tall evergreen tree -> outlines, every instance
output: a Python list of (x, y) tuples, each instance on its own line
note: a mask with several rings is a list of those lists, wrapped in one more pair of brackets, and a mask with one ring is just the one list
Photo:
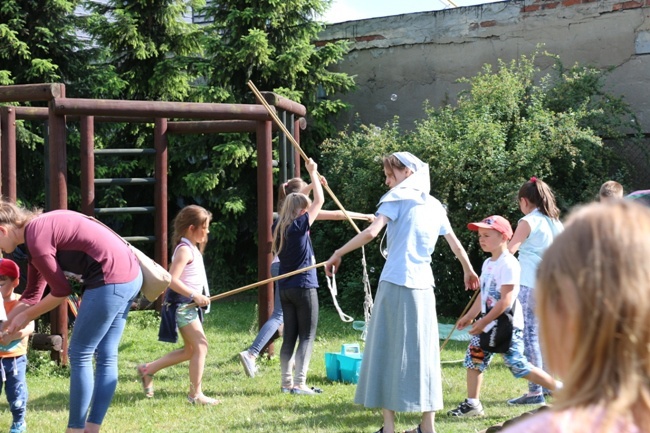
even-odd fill
[(0, 84), (21, 84), (43, 82), (55, 82), (70, 80), (75, 76), (76, 59), (81, 55), (80, 49), (82, 45), (76, 34), (76, 20), (74, 12), (81, 0), (45, 0), (36, 2), (28, 0), (3, 0), (0, 4), (0, 62)]
[(191, 15), (191, 9), (201, 7), (205, 0), (115, 0), (95, 1), (89, 0), (85, 2), (86, 9), (91, 13), (87, 21), (86, 29), (94, 44), (107, 50), (105, 61), (113, 67), (121, 80), (127, 83), (120, 95), (122, 99), (168, 100), (181, 101), (187, 98), (191, 83), (197, 78), (191, 67), (201, 53), (201, 29), (183, 18)]

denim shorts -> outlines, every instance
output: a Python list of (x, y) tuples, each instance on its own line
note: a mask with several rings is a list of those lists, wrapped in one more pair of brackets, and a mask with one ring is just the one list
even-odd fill
[[(508, 352), (502, 354), (506, 366), (508, 367), (515, 378), (521, 378), (527, 376), (531, 371), (533, 367), (524, 355), (523, 329), (514, 329), (511, 343)], [(479, 336), (472, 336), (465, 356), (464, 367), (478, 370), (482, 372), (488, 368), (494, 353), (486, 351), (480, 348), (479, 340)]]
[(198, 307), (188, 308), (183, 308), (188, 304), (182, 304), (176, 311), (176, 322), (179, 329), (191, 323), (199, 318)]

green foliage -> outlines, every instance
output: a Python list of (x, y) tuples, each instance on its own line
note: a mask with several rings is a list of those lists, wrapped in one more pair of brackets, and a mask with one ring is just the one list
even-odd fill
[[(521, 216), (516, 200), (516, 194), (521, 185), (533, 175), (544, 180), (554, 189), (561, 208), (565, 210), (578, 203), (592, 200), (604, 180), (616, 172), (624, 184), (628, 178), (627, 164), (603, 146), (599, 133), (607, 132), (609, 136), (622, 136), (629, 124), (630, 112), (621, 100), (603, 92), (603, 73), (592, 68), (575, 67), (567, 71), (558, 63), (553, 74), (545, 77), (537, 84), (534, 79), (540, 72), (534, 65), (534, 58), (523, 57), (508, 64), (501, 62), (495, 72), (488, 65), (476, 76), (465, 80), (470, 88), (460, 95), (456, 105), (438, 108), (426, 107), (426, 117), (417, 123), (415, 130), (401, 135), (396, 121), (382, 129), (363, 126), (357, 130), (344, 132), (324, 144), (322, 165), (328, 168), (328, 179), (334, 191), (340, 192), (340, 200), (352, 209), (366, 209), (384, 193), (380, 156), (398, 150), (409, 150), (430, 165), (432, 194), (445, 205), (457, 235), (468, 251), (475, 268), (479, 270), (485, 256), (478, 247), (474, 234), (465, 228), (466, 224), (493, 214), (501, 214), (515, 224)], [(469, 299), (463, 289), (461, 268), (445, 243), (440, 242), (433, 258), (439, 311), (455, 317)], [(332, 251), (348, 238), (337, 231), (330, 231), (324, 236), (315, 235), (315, 251)], [(607, 129), (597, 129), (603, 112), (620, 120), (609, 120)], [(347, 297), (356, 302), (350, 307), (361, 306), (363, 292)], [(369, 266), (380, 268), (375, 253)]]
[(127, 86), (121, 86), (122, 93), (117, 96), (124, 99), (157, 100), (184, 100), (188, 96), (192, 82), (198, 77), (193, 65), (202, 53), (202, 31), (198, 26), (183, 20), (184, 14), (203, 5), (205, 0), (138, 0), (120, 1), (112, 0), (107, 2), (86, 1), (85, 6), (91, 13), (87, 19), (84, 27), (96, 45), (106, 50), (104, 61), (113, 67), (116, 74)]

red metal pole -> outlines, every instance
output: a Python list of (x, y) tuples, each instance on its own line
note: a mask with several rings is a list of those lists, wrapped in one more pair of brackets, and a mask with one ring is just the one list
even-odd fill
[(17, 198), (16, 161), (16, 113), (14, 107), (2, 107), (1, 115), (2, 119), (1, 123), (2, 149), (1, 155), (2, 161), (2, 195), (10, 201), (15, 203)]
[[(53, 99), (49, 104), (49, 114), (48, 118), (49, 126), (49, 148), (50, 190), (50, 210), (61, 209), (67, 209), (67, 163), (66, 140), (66, 125), (65, 115), (55, 114)], [(68, 309), (67, 302), (64, 302), (55, 309), (50, 312), (51, 333), (54, 335), (61, 335), (62, 339), (62, 352), (51, 351), (51, 358), (63, 365), (67, 365), (68, 361)], [(65, 95), (65, 88), (61, 85), (61, 91), (63, 98)]]
[(264, 106), (249, 104), (235, 104), (201, 103), (154, 101), (140, 101), (108, 100), (73, 98), (58, 98), (53, 100), (54, 111), (60, 115), (126, 116), (143, 117), (185, 118), (219, 120), (270, 120), (270, 116)]
[(95, 200), (95, 194), (94, 181), (95, 177), (94, 168), (94, 118), (91, 116), (85, 116), (80, 119), (80, 133), (81, 137), (80, 150), (81, 174), (81, 209), (83, 213), (90, 216), (94, 216)]
[(48, 101), (57, 97), (65, 97), (65, 88), (63, 84), (57, 83), (47, 83), (45, 84), (30, 84), (20, 85), (0, 86), (0, 102), (14, 102), (37, 101)]
[[(294, 149), (294, 159), (295, 163), (294, 168), (294, 177), (300, 177), (300, 167), (305, 163), (301, 159), (300, 152), (296, 149)], [(297, 143), (300, 144), (300, 132), (301, 118), (294, 121), (293, 136)], [(301, 122), (304, 123), (304, 121)]]
[(155, 258), (163, 267), (167, 268), (168, 257), (168, 240), (167, 236), (168, 228), (168, 210), (167, 206), (168, 200), (167, 190), (168, 170), (168, 123), (166, 118), (157, 118), (155, 121), (154, 138), (154, 147), (156, 151), (155, 170), (155, 180), (156, 180), (154, 205), (156, 210), (155, 217), (155, 235), (157, 240)]
[[(272, 126), (270, 121), (258, 122), (256, 137), (257, 149), (257, 185), (258, 207), (258, 280), (264, 280), (270, 278), (270, 268), (272, 259), (271, 252), (272, 235), (271, 230), (273, 210), (272, 150)], [(273, 283), (268, 283), (258, 288), (258, 307), (259, 327), (261, 328), (268, 319), (272, 313), (274, 304)], [(272, 343), (268, 347), (268, 354), (272, 357), (274, 350)]]

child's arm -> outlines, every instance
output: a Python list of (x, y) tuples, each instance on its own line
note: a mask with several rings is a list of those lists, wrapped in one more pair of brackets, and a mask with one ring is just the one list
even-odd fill
[(14, 340), (18, 340), (30, 335), (34, 332), (35, 328), (34, 321), (30, 321), (24, 328), (18, 330), (11, 334), (3, 334), (0, 340), (0, 344), (7, 345)]
[[(345, 214), (340, 210), (321, 210), (316, 217), (316, 220), (346, 220)], [(348, 211), (346, 211), (350, 218), (358, 220), (364, 220), (369, 222), (373, 222), (375, 218), (375, 214), (366, 214)]]
[(508, 249), (511, 254), (517, 252), (522, 243), (527, 239), (531, 232), (531, 228), (528, 222), (524, 220), (520, 220), (516, 229), (511, 239), (508, 244)]
[(473, 269), (472, 265), (464, 248), (452, 230), (444, 236), (446, 240), (456, 257), (458, 258), (462, 265), (464, 273), (464, 278), (465, 288), (475, 290), (479, 288), (479, 278)]
[(186, 265), (192, 260), (193, 256), (188, 246), (181, 246), (175, 252), (169, 271), (172, 277), (170, 288), (174, 291), (184, 296), (192, 298), (192, 299), (197, 305), (202, 307), (210, 304), (210, 299), (206, 296), (199, 292), (191, 289), (180, 280), (180, 277)]
[(514, 295), (513, 293), (514, 287), (513, 283), (508, 285), (502, 285), (500, 290), (501, 292), (501, 298), (484, 317), (475, 322), (469, 332), (472, 335), (477, 335), (483, 332), (484, 328), (490, 323), (495, 320), (512, 305)]
[(480, 312), (481, 308), (481, 297), (480, 292), (477, 297), (468, 312), (463, 316), (459, 319), (456, 325), (457, 329), (463, 329), (469, 325), (470, 325), (473, 320), (477, 317)]
[(311, 225), (316, 219), (321, 209), (324, 202), (324, 196), (322, 186), (318, 178), (317, 165), (311, 158), (305, 162), (305, 166), (310, 176), (312, 183), (313, 200), (307, 211), (309, 215), (309, 224)]

